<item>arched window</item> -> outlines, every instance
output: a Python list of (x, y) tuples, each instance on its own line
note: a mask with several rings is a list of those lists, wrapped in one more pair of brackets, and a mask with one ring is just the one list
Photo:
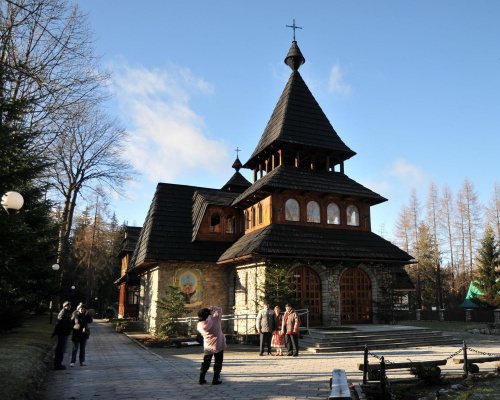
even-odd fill
[(249, 229), (249, 213), (248, 211), (244, 211), (245, 228), (245, 229)]
[(226, 233), (231, 233), (229, 234), (235, 233), (235, 218), (233, 215), (229, 214), (226, 218)]
[(355, 226), (359, 226), (359, 211), (357, 207), (353, 205), (349, 205), (347, 208), (347, 225)]
[(254, 227), (256, 226), (256, 208), (254, 207), (252, 207), (251, 212), (251, 226)]
[(258, 224), (261, 225), (263, 221), (262, 208), (262, 206), (259, 202), (257, 209), (258, 209)]
[(318, 203), (314, 201), (311, 201), (307, 203), (307, 222), (318, 223), (322, 222), (321, 221), (320, 212), (320, 207)]
[(220, 214), (216, 213), (211, 214), (210, 232), (215, 233), (220, 233), (221, 231), (221, 219)]
[(333, 203), (329, 203), (327, 207), (327, 223), (330, 224), (336, 224), (334, 225), (340, 224), (340, 210), (337, 204)]
[(294, 199), (288, 199), (285, 204), (285, 219), (289, 221), (300, 221), (300, 207), (298, 202)]

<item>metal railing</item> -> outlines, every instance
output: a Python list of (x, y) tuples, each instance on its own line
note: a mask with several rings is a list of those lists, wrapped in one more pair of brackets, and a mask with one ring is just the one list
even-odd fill
[[(244, 343), (248, 344), (248, 335), (256, 334), (255, 325), (255, 321), (258, 313), (248, 313), (246, 314), (230, 314), (222, 315), (222, 321), (227, 322), (226, 327), (226, 333), (240, 335), (244, 335), (245, 339)], [(309, 309), (303, 309), (295, 310), (302, 322), (304, 316), (305, 316), (306, 322), (305, 326), (300, 326), (298, 331), (309, 331)], [(177, 319), (178, 322), (182, 322), (188, 324), (190, 332), (192, 333), (196, 332), (196, 326), (198, 322), (198, 317), (186, 317)]]

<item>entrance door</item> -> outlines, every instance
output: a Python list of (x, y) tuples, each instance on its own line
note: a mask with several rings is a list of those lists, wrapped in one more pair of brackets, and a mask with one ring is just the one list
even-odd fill
[(371, 282), (367, 274), (360, 268), (349, 269), (342, 275), (340, 283), (341, 315), (341, 324), (358, 324), (371, 323), (372, 301)]
[[(290, 273), (290, 277), (296, 288), (296, 297), (301, 301), (301, 308), (309, 308), (309, 325), (314, 326), (321, 325), (322, 321), (321, 314), (322, 313), (321, 306), (321, 285), (319, 275), (312, 269), (305, 266), (301, 266), (293, 269)], [(301, 324), (305, 322), (301, 320)]]

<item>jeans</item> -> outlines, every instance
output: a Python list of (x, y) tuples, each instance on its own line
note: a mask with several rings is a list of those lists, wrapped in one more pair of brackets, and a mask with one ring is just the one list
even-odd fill
[(68, 338), (69, 336), (58, 335), (58, 339), (57, 344), (55, 349), (54, 366), (59, 368), (62, 364), (64, 353), (66, 349)]
[(79, 362), (81, 363), (85, 362), (85, 351), (87, 339), (85, 338), (86, 339), (75, 340), (72, 341), (73, 345), (71, 363), (75, 363), (76, 361), (76, 357), (79, 349), (80, 347), (79, 358)]

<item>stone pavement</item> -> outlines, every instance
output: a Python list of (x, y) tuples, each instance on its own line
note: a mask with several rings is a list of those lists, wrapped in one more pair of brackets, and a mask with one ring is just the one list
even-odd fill
[[(363, 352), (354, 352), (322, 354), (301, 353), (298, 357), (260, 357), (256, 346), (230, 344), (224, 355), (224, 362), (221, 377), (224, 383), (217, 386), (211, 386), (212, 368), (207, 375), (208, 385), (198, 385), (199, 369), (202, 359), (202, 348), (197, 346), (170, 348), (147, 349), (126, 335), (117, 333), (110, 324), (95, 319), (87, 346), (87, 366), (81, 368), (78, 363), (73, 369), (69, 367), (71, 347), (69, 343), (63, 362), (68, 368), (63, 371), (50, 371), (40, 391), (40, 400), (77, 399), (139, 399), (143, 400), (158, 399), (248, 399), (327, 399), (329, 392), (329, 379), (334, 368), (344, 369), (351, 383), (359, 383), (362, 379), (361, 372), (356, 370), (357, 363), (362, 362)], [(386, 350), (373, 350), (374, 354), (384, 356), (389, 361), (423, 360), (447, 358), (461, 348), (456, 346), (447, 346)], [(500, 343), (473, 346), (476, 350), (491, 353), (500, 353)], [(451, 360), (441, 369), (448, 374), (461, 374), (461, 365), (456, 365)], [(389, 370), (388, 377), (409, 377), (408, 370)], [(492, 371), (496, 363), (480, 364), (481, 371)], [(370, 362), (377, 362), (376, 358), (370, 357)]]

